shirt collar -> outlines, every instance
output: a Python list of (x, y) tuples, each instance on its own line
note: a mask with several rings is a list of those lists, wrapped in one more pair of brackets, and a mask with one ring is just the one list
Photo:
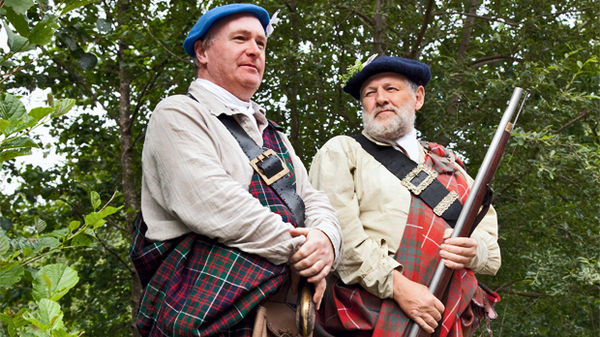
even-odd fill
[(195, 81), (202, 87), (206, 90), (212, 93), (218, 101), (236, 112), (252, 117), (256, 113), (260, 113), (260, 106), (252, 101), (247, 102), (243, 101), (236, 97), (228, 91), (220, 86), (208, 80), (200, 78), (197, 78)]
[(419, 143), (417, 139), (417, 133), (414, 127), (410, 132), (396, 140), (393, 145), (395, 147), (399, 147), (403, 149), (411, 160), (418, 162), (419, 156)]

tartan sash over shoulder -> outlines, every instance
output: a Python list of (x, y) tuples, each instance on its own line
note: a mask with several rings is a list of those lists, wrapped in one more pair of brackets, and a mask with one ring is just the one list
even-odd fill
[[(345, 285), (340, 280), (328, 287), (319, 316), (319, 324), (316, 335), (331, 336), (404, 336), (410, 319), (392, 299), (380, 299), (357, 285)], [(414, 281), (424, 284), (428, 284), (440, 259), (439, 248), (447, 224), (443, 219), (434, 214), (433, 210), (418, 197), (412, 196), (410, 212), (400, 245), (395, 257), (404, 267), (404, 275)], [(461, 321), (459, 316), (469, 303), (477, 285), (477, 281), (472, 271), (467, 269), (454, 271), (446, 300), (440, 336), (444, 337), (449, 335), (462, 337)], [(469, 187), (464, 177), (455, 170), (454, 162), (458, 162), (462, 167), (462, 162), (450, 151), (437, 144), (427, 142), (425, 164), (438, 172), (438, 178), (449, 191), (454, 191), (459, 195), (459, 199), (463, 204), (469, 192)]]
[[(144, 288), (144, 292), (137, 318), (137, 326), (142, 336), (250, 336), (253, 318), (249, 313), (263, 300), (275, 292), (287, 280), (288, 272), (286, 265), (275, 265), (261, 257), (222, 245), (216, 241), (195, 233), (189, 233), (178, 238), (160, 242), (151, 242), (145, 239), (144, 234), (147, 228), (140, 215), (136, 223), (130, 254)], [(296, 226), (293, 214), (274, 191), (255, 172), (248, 191), (273, 212), (282, 216), (283, 220)], [(292, 162), (283, 142), (271, 123), (263, 132), (264, 148), (273, 149), (289, 168), (292, 174), (281, 179), (290, 179), (295, 187), (295, 180)]]

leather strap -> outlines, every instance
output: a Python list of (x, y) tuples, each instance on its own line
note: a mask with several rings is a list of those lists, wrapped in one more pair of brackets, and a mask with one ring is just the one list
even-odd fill
[[(434, 178), (438, 173), (432, 174), (424, 168), (413, 161), (400, 151), (395, 150), (392, 146), (381, 146), (371, 141), (362, 134), (352, 136), (363, 148), (392, 173), (403, 182), (411, 192), (422, 200), (435, 211), (439, 208), (440, 203), (445, 203), (453, 197), (450, 193), (440, 181)], [(437, 215), (441, 217), (453, 228), (463, 207), (457, 197), (446, 206), (444, 212), (436, 212)]]
[[(305, 213), (305, 206), (303, 201), (297, 193), (288, 173), (277, 178), (278, 173), (285, 171), (288, 168), (276, 154), (268, 155), (266, 150), (255, 143), (241, 126), (237, 122), (233, 117), (225, 114), (222, 114), (217, 117), (224, 125), (236, 140), (250, 161), (255, 163), (256, 167), (252, 165), (255, 170), (265, 181), (269, 185), (274, 189), (277, 194), (294, 215), (297, 227), (304, 227)], [(197, 101), (197, 100), (191, 93), (187, 93), (187, 96)], [(276, 177), (271, 183), (269, 178)], [(270, 123), (268, 127), (272, 127)]]

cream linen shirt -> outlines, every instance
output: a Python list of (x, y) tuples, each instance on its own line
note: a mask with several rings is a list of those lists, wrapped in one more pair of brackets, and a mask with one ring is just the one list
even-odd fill
[[(292, 225), (283, 221), (280, 215), (273, 213), (248, 192), (253, 172), (248, 159), (237, 142), (216, 116), (222, 113), (233, 116), (256, 143), (262, 147), (262, 133), (268, 123), (262, 108), (255, 115), (235, 113), (235, 109), (225, 106), (195, 80), (190, 86), (189, 91), (199, 102), (184, 95), (175, 95), (162, 100), (153, 112), (148, 125), (142, 156), (142, 181), (141, 206), (144, 219), (148, 227), (146, 237), (151, 240), (168, 240), (193, 231), (216, 240), (228, 246), (261, 256), (276, 264), (286, 263), (290, 255), (306, 240), (303, 236), (293, 238), (289, 233)], [(329, 238), (333, 246), (337, 264), (342, 248), (341, 231), (335, 213), (325, 194), (313, 188), (309, 183), (306, 170), (285, 136), (280, 133), (292, 159), (296, 182), (296, 190), (305, 203), (305, 226), (321, 229)]]
[[(408, 215), (411, 202), (411, 194), (394, 175), (363, 149), (353, 138), (346, 136), (337, 136), (328, 141), (318, 152), (314, 158), (310, 171), (310, 179), (314, 187), (326, 192), (332, 204), (336, 208), (344, 239), (344, 247), (343, 258), (336, 270), (339, 277), (346, 284), (359, 284), (369, 292), (381, 298), (393, 298), (393, 280), (392, 271), (403, 267), (393, 258), (402, 238)], [(500, 251), (497, 241), (497, 220), (495, 211), (492, 207), (474, 231), (471, 237), (478, 241), (477, 253), (469, 267), (478, 273), (495, 274), (499, 268), (501, 262)], [(418, 162), (423, 164), (425, 157), (425, 150), (419, 143), (418, 150)], [(459, 171), (466, 177), (470, 184), (474, 181), (457, 165)]]

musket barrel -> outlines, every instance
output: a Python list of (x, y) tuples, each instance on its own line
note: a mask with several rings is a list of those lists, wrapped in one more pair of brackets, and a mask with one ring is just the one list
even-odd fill
[[(508, 124), (511, 120), (518, 106), (523, 90), (521, 87), (515, 87), (512, 96), (495, 133), (494, 136), (478, 172), (488, 172), (493, 161), (494, 155), (500, 145), (500, 142)], [(470, 193), (463, 206), (463, 210), (459, 216), (452, 237), (459, 236), (467, 218), (468, 210), (472, 208), (477, 193)], [(476, 178), (471, 188), (471, 191), (481, 191), (483, 184), (487, 184), (485, 174), (477, 174)]]
[[(486, 186), (493, 177), (502, 156), (497, 154), (498, 150), (504, 151), (504, 148), (512, 130), (512, 126), (507, 127), (512, 119), (520, 101), (523, 89), (519, 87), (515, 87), (508, 105), (503, 115), (486, 154), (460, 214), (455, 225), (452, 237), (465, 236), (476, 216), (486, 191)], [(443, 296), (452, 274), (452, 270), (445, 267), (443, 257), (436, 268), (433, 276), (429, 285), (429, 290), (437, 297), (441, 299)], [(407, 337), (427, 336), (428, 334), (423, 331), (418, 324), (413, 322)]]

